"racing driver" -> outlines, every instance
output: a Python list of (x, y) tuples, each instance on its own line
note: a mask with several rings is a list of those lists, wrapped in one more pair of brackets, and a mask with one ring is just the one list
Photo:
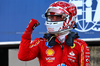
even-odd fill
[(90, 54), (89, 48), (88, 48), (86, 43), (82, 40), (78, 39), (78, 33), (74, 32), (71, 32), (72, 29), (76, 28), (76, 21), (77, 9), (75, 5), (71, 3), (68, 3), (64, 1), (57, 1), (53, 3), (52, 3), (46, 11), (45, 15), (46, 19), (46, 20), (45, 24), (47, 28), (47, 33), (44, 34), (43, 38), (37, 38), (32, 41), (34, 42), (31, 42), (31, 35), (33, 31), (39, 24), (39, 22), (37, 20), (33, 19), (31, 19), (29, 24), (22, 36), (18, 54), (18, 58), (23, 61), (28, 61), (33, 59), (37, 57), (38, 57), (40, 65), (41, 66), (90, 66), (90, 60), (89, 62)]

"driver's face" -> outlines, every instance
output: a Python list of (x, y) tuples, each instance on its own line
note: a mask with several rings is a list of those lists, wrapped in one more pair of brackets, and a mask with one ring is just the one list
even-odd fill
[(47, 19), (49, 21), (63, 21), (65, 19), (61, 17), (63, 16), (61, 15), (53, 15), (55, 16), (51, 15), (53, 16), (48, 16)]

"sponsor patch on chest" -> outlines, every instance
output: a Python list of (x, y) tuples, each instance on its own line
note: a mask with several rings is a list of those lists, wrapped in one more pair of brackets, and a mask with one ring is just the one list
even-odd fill
[(55, 52), (53, 49), (50, 48), (46, 50), (47, 57), (48, 56), (54, 56)]
[(75, 62), (76, 58), (77, 58), (75, 52), (74, 51), (70, 51), (68, 54), (68, 60), (72, 61), (70, 62)]
[(75, 54), (72, 50), (69, 54), (71, 56), (75, 56)]
[(46, 57), (46, 61), (49, 62), (53, 62), (55, 59), (55, 57)]
[(47, 62), (53, 62), (55, 60), (54, 53), (55, 55), (55, 51), (53, 49), (49, 48), (46, 50), (46, 53), (47, 57), (45, 58)]

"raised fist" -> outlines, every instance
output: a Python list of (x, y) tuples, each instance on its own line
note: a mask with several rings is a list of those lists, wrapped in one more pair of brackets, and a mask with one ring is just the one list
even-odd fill
[(40, 24), (37, 20), (33, 19), (31, 19), (27, 27), (27, 30), (34, 30), (34, 28), (38, 26)]

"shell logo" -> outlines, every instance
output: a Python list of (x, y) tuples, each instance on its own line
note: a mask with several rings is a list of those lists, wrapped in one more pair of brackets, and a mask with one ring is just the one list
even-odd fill
[(53, 56), (55, 52), (54, 51), (53, 49), (47, 49), (46, 52), (47, 56)]

